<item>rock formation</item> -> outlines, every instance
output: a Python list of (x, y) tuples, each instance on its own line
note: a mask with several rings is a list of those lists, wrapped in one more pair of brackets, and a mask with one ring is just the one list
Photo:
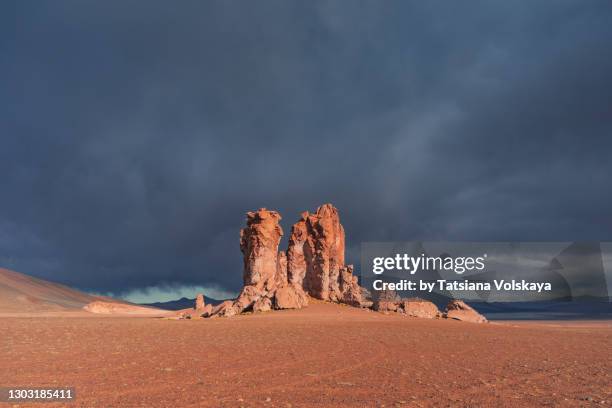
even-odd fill
[(199, 292), (196, 296), (195, 302), (193, 310), (188, 310), (182, 313), (185, 318), (195, 318), (206, 317), (212, 313), (213, 306), (209, 304), (205, 304), (205, 299), (203, 294)]
[(236, 300), (224, 302), (210, 311), (209, 316), (230, 316), (249, 311), (261, 312), (273, 309), (297, 309), (308, 305), (308, 295), (323, 300), (345, 303), (356, 306), (367, 306), (356, 276), (353, 276), (353, 266), (344, 264), (344, 229), (340, 223), (337, 209), (330, 204), (325, 204), (317, 209), (315, 214), (304, 212), (299, 220), (292, 228), (287, 251), (278, 251), (279, 243), (284, 232), (279, 224), (281, 217), (277, 212), (263, 208), (257, 211), (247, 213), (247, 226), (240, 231), (240, 248), (243, 254), (243, 277), (244, 287)]
[[(319, 207), (315, 214), (304, 213), (298, 224), (305, 223), (307, 235), (304, 244), (303, 251), (305, 256), (306, 268), (303, 285), (306, 291), (313, 297), (324, 300), (340, 301), (342, 295), (339, 286), (340, 269), (344, 267), (345, 236), (343, 227), (340, 223), (337, 209), (330, 204), (326, 204)], [(298, 228), (302, 229), (301, 224)]]
[(276, 211), (271, 211), (263, 208), (257, 211), (247, 213), (247, 226), (241, 230), (240, 239), (240, 248), (243, 254), (243, 279), (244, 287), (236, 300), (223, 302), (211, 311), (210, 316), (231, 316), (249, 311), (260, 312), (268, 311), (273, 308), (282, 309), (301, 308), (307, 304), (307, 297), (301, 286), (289, 282), (287, 271), (287, 256), (285, 252), (278, 252), (279, 243), (283, 234), (283, 230), (279, 224), (281, 217)]
[(275, 284), (275, 280), (277, 268), (278, 252), (278, 246), (283, 233), (281, 226), (279, 224), (281, 217), (276, 211), (270, 211), (263, 208), (258, 211), (247, 213), (247, 226), (241, 230), (240, 237), (240, 248), (243, 255), (244, 266), (243, 271), (243, 280), (245, 286), (253, 286), (261, 290), (271, 289)]
[[(376, 292), (373, 303), (367, 300), (366, 291), (359, 286), (357, 277), (353, 275), (353, 265), (345, 265), (345, 232), (339, 218), (338, 210), (331, 204), (324, 204), (318, 208), (314, 214), (305, 211), (291, 229), (287, 251), (279, 252), (278, 248), (283, 232), (279, 222), (282, 218), (278, 212), (265, 209), (247, 213), (247, 226), (240, 231), (240, 248), (243, 255), (243, 289), (235, 300), (226, 301), (214, 307), (205, 304), (203, 295), (198, 295), (194, 310), (187, 314), (196, 317), (232, 316), (246, 312), (265, 312), (274, 309), (298, 309), (308, 305), (308, 295), (321, 300), (347, 304), (358, 307), (371, 307), (376, 311), (404, 313), (409, 316), (428, 318), (440, 317), (441, 313), (433, 303), (420, 299), (402, 299), (393, 291)], [(487, 321), (482, 316), (463, 302), (455, 301), (448, 304), (444, 317), (469, 321)]]
[(203, 310), (205, 306), (204, 294), (200, 293), (196, 295), (196, 296), (194, 308), (196, 311)]
[(309, 295), (317, 299), (350, 304), (356, 306), (363, 306), (365, 302), (363, 298), (357, 281), (357, 277), (353, 276), (353, 267), (345, 265), (345, 236), (344, 229), (340, 221), (337, 209), (332, 204), (324, 204), (318, 208), (314, 214), (307, 212), (302, 213), (299, 221), (292, 227), (287, 254), (287, 268), (288, 278), (291, 283), (302, 286)]
[(212, 304), (206, 304), (204, 295), (202, 293), (198, 293), (195, 299), (193, 308), (189, 308), (180, 310), (176, 312), (173, 318), (184, 319), (198, 319), (203, 317), (207, 317), (212, 314), (213, 308)]
[(307, 226), (308, 212), (304, 212), (297, 223), (293, 225), (289, 239), (289, 243), (287, 253), (287, 273), (289, 282), (296, 285), (303, 286), (304, 279), (306, 275), (307, 268), (312, 259), (312, 249), (310, 245)]
[(460, 300), (451, 300), (446, 307), (446, 310), (444, 314), (445, 318), (458, 320), (476, 323), (486, 323), (487, 319), (486, 318), (464, 302)]

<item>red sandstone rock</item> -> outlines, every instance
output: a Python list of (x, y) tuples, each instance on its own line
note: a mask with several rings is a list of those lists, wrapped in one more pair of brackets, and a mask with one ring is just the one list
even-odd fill
[(279, 224), (281, 217), (276, 211), (271, 211), (264, 208), (257, 211), (247, 213), (247, 226), (241, 230), (240, 248), (243, 255), (243, 276), (244, 286), (239, 296), (233, 303), (213, 312), (213, 315), (229, 316), (251, 310), (258, 311), (263, 311), (271, 307), (271, 299), (277, 286), (286, 283), (286, 258), (284, 253), (278, 254), (278, 246), (283, 233), (282, 229)]
[(274, 304), (275, 309), (299, 309), (307, 305), (308, 301), (306, 296), (303, 290), (300, 286), (294, 285), (288, 285), (278, 289), (275, 293)]
[(196, 297), (194, 309), (197, 310), (201, 310), (204, 308), (205, 304), (204, 295), (200, 293), (196, 295)]
[(255, 302), (253, 306), (253, 312), (263, 312), (270, 311), (272, 308), (272, 302), (269, 298), (265, 297), (262, 297)]
[(446, 307), (446, 310), (444, 314), (445, 318), (458, 320), (476, 323), (487, 323), (487, 319), (471, 307), (464, 302), (460, 300), (451, 300)]
[(393, 312), (398, 311), (399, 307), (398, 302), (381, 300), (382, 301), (378, 301), (374, 302), (373, 307), (374, 310), (382, 312), (393, 311)]
[(283, 233), (282, 229), (279, 224), (281, 217), (276, 211), (271, 211), (264, 208), (257, 211), (247, 213), (247, 226), (241, 230), (240, 248), (243, 255), (243, 289), (235, 301), (227, 301), (212, 311), (211, 316), (230, 316), (248, 311), (253, 311), (257, 312), (270, 310), (272, 306), (272, 300), (277, 288), (287, 284), (287, 265), (286, 254), (278, 251), (278, 246)]
[(192, 308), (180, 310), (178, 313), (178, 319), (198, 319), (211, 316), (213, 310), (213, 306), (211, 304), (207, 304), (200, 308)]
[(344, 229), (340, 222), (337, 209), (330, 204), (324, 204), (318, 208), (315, 214), (309, 214), (306, 218), (306, 223), (308, 234), (308, 241), (304, 247), (307, 264), (304, 287), (311, 296), (324, 300), (339, 301), (342, 296), (339, 289), (338, 279), (340, 274), (340, 270), (344, 265), (345, 238)]
[(255, 212), (251, 212), (247, 213), (247, 227), (241, 230), (241, 236), (240, 247), (244, 257), (244, 266), (243, 275), (244, 285), (255, 285), (260, 288), (267, 286), (274, 286), (277, 267), (278, 247), (283, 231), (279, 224), (281, 217), (276, 211), (270, 211), (263, 208)]
[(345, 241), (345, 232), (339, 218), (338, 210), (332, 204), (324, 204), (318, 208), (314, 215), (307, 212), (302, 213), (299, 221), (292, 227), (287, 254), (287, 261), (288, 279), (291, 284), (303, 286), (304, 290), (311, 296), (319, 299), (350, 304), (356, 306), (362, 306), (367, 305), (356, 278), (353, 274), (353, 267), (344, 265)]
[(238, 298), (235, 300), (234, 305), (238, 312), (239, 313), (251, 309), (255, 303), (257, 301), (264, 295), (265, 291), (264, 289), (260, 289), (254, 285), (248, 285), (244, 286)]
[(276, 288), (287, 284), (288, 280), (287, 257), (286, 252), (282, 251), (278, 253), (277, 258), (276, 276), (275, 280), (276, 284)]
[(441, 315), (438, 309), (434, 303), (421, 299), (406, 299), (401, 302), (401, 306), (405, 314), (409, 316), (423, 318), (431, 318), (431, 319), (439, 317)]
[(358, 307), (367, 307), (371, 306), (371, 302), (366, 301), (362, 293), (362, 288), (359, 286), (357, 277), (353, 275), (353, 265), (348, 265), (340, 270), (339, 279), (339, 287), (341, 294), (340, 302), (343, 303)]
[[(309, 240), (307, 221), (309, 215), (308, 211), (301, 214), (301, 218), (297, 223), (293, 225), (289, 239), (289, 243), (287, 253), (287, 260), (288, 282), (302, 287), (306, 274), (307, 264), (311, 262), (313, 250), (310, 246), (312, 244)], [(308, 261), (305, 259), (308, 253)], [(308, 248), (304, 247), (308, 244)]]
[(385, 290), (375, 292), (375, 298), (373, 304), (373, 309), (377, 311), (386, 312), (392, 312), (404, 313), (408, 316), (423, 318), (437, 318), (441, 315), (436, 305), (429, 301), (417, 298), (407, 299), (401, 299), (394, 290)]
[(373, 308), (374, 310), (383, 312), (388, 311), (396, 311), (400, 310), (401, 304), (401, 299), (394, 290), (382, 290), (374, 292), (374, 297)]
[(205, 317), (207, 317), (211, 315), (213, 310), (213, 306), (210, 304), (206, 304), (200, 311), (199, 309), (200, 316)]
[(212, 312), (210, 316), (221, 316), (230, 317), (236, 314), (237, 314), (236, 310), (234, 307), (234, 301), (228, 300), (227, 300), (213, 308)]
[(244, 260), (243, 280), (244, 286), (238, 298), (232, 302), (225, 302), (211, 311), (210, 316), (229, 316), (251, 310), (256, 312), (268, 310), (272, 307), (276, 309), (292, 309), (304, 307), (308, 304), (308, 294), (319, 299), (343, 303), (363, 307), (371, 305), (363, 297), (361, 288), (351, 266), (344, 265), (344, 229), (340, 223), (337, 209), (330, 204), (325, 204), (318, 208), (315, 214), (303, 213), (301, 218), (292, 228), (287, 251), (278, 252), (278, 246), (283, 233), (279, 223), (281, 217), (277, 212), (264, 209), (247, 213), (247, 226), (241, 230), (240, 246)]

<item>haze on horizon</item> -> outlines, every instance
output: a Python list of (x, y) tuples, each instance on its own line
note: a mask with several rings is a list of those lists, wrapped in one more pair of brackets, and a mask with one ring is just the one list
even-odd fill
[(551, 2), (338, 2), (125, 2), (73, 1), (37, 2), (8, 1), (0, 3), (0, 141), (0, 181), (5, 193), (0, 203), (0, 266), (90, 291), (155, 299), (203, 286), (208, 293), (234, 293), (240, 288), (242, 264), (238, 238), (247, 211), (266, 206), (282, 213), (285, 235), (301, 213), (329, 201), (339, 208), (347, 234), (348, 261), (357, 264), (361, 241), (452, 240), (493, 241), (612, 241), (612, 190), (610, 186), (612, 139), (612, 3), (605, 1), (561, 1)]

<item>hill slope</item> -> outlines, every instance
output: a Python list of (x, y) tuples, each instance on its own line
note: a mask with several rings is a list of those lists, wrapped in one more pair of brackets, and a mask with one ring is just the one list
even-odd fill
[(158, 309), (134, 305), (123, 301), (107, 297), (90, 295), (63, 285), (40, 279), (10, 270), (0, 268), (0, 313), (16, 313), (71, 312), (114, 314), (157, 314), (165, 312)]
[(0, 311), (5, 312), (26, 312), (49, 311), (59, 311), (80, 309), (89, 303), (94, 301), (101, 300), (101, 297), (93, 296), (70, 288), (60, 284), (54, 283), (16, 272), (0, 268)]

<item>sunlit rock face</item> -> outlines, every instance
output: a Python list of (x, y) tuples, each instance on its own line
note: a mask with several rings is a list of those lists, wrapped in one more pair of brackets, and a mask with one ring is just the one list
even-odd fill
[(345, 232), (341, 223), (338, 210), (332, 204), (324, 204), (318, 208), (314, 214), (307, 212), (302, 213), (300, 219), (292, 228), (287, 252), (288, 274), (290, 282), (302, 286), (309, 295), (318, 299), (360, 306), (363, 302), (361, 290), (353, 273), (353, 267), (345, 265)]
[(345, 238), (344, 229), (340, 222), (338, 211), (332, 204), (326, 204), (319, 207), (313, 215), (308, 212), (302, 213), (300, 220), (292, 227), (287, 250), (279, 252), (278, 248), (283, 232), (279, 222), (282, 218), (278, 212), (263, 208), (252, 212), (247, 213), (246, 227), (240, 231), (240, 248), (243, 255), (243, 288), (238, 297), (232, 302), (226, 302), (211, 312), (210, 316), (231, 316), (249, 311), (263, 312), (275, 309), (298, 309), (308, 305), (308, 295), (318, 299), (364, 307), (365, 303), (352, 266), (344, 264)]
[(241, 230), (240, 237), (240, 248), (243, 254), (244, 269), (243, 270), (243, 281), (245, 286), (254, 285), (261, 289), (269, 285), (274, 285), (276, 276), (278, 256), (278, 248), (283, 231), (279, 223), (281, 216), (275, 211), (270, 211), (263, 208), (257, 211), (247, 213), (247, 226)]
[(281, 217), (278, 212), (263, 208), (256, 211), (247, 213), (246, 227), (240, 231), (240, 248), (243, 255), (243, 288), (237, 298), (233, 301), (225, 302), (214, 310), (209, 317), (222, 316), (228, 317), (247, 312), (265, 312), (274, 309), (300, 308), (308, 304), (307, 296), (300, 285), (294, 285), (289, 282), (287, 270), (287, 253), (278, 250), (283, 231), (279, 223)]
[(376, 311), (404, 313), (409, 316), (425, 318), (436, 318), (442, 316), (447, 318), (475, 322), (486, 322), (485, 318), (462, 301), (454, 300), (448, 304), (445, 313), (441, 314), (433, 303), (420, 299), (400, 299), (394, 291), (378, 291), (373, 303), (367, 300), (363, 289), (359, 286), (357, 277), (353, 275), (353, 265), (345, 265), (345, 232), (340, 220), (339, 212), (332, 204), (325, 204), (317, 208), (315, 213), (303, 212), (297, 222), (292, 226), (287, 251), (279, 251), (279, 244), (284, 232), (280, 225), (281, 215), (277, 212), (263, 208), (247, 213), (246, 226), (240, 232), (240, 248), (243, 255), (243, 288), (236, 300), (224, 302), (214, 308), (205, 304), (204, 295), (198, 295), (194, 309), (198, 317), (232, 316), (246, 312), (265, 312), (275, 309), (299, 309), (308, 305), (308, 296), (321, 300), (347, 304), (358, 307), (371, 307)]

